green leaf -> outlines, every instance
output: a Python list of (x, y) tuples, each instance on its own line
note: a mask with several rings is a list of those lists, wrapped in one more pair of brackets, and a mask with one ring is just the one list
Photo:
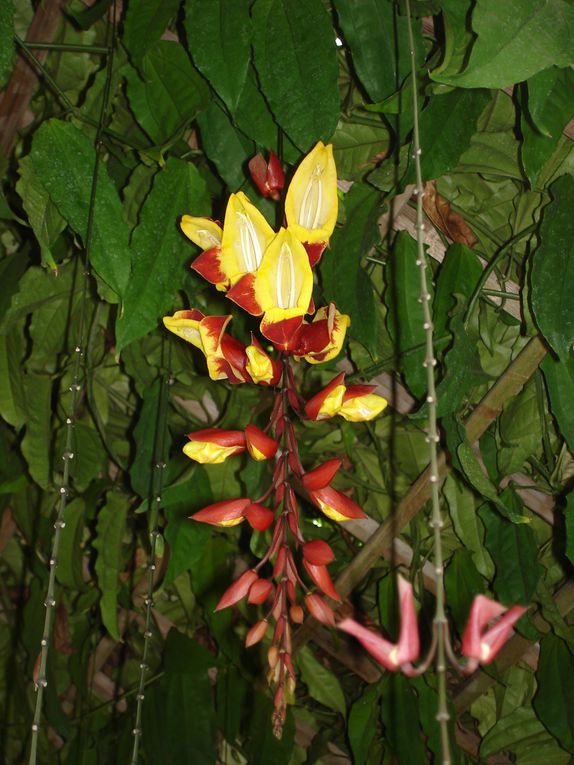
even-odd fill
[(125, 495), (115, 491), (108, 491), (104, 505), (98, 512), (96, 528), (96, 537), (92, 545), (98, 552), (95, 564), (98, 586), (101, 592), (100, 609), (103, 623), (114, 640), (120, 640), (117, 613), (117, 601), (119, 589), (119, 575), (123, 569), (123, 559), (122, 548), (123, 538), (126, 531), (126, 523), (129, 506), (129, 498)]
[(24, 377), (22, 366), (25, 348), (23, 332), (21, 326), (13, 326), (10, 332), (6, 335), (0, 335), (0, 414), (4, 420), (17, 428), (21, 427), (25, 422), (27, 417), (26, 401), (24, 391)]
[(385, 301), (388, 308), (387, 321), (390, 333), (396, 344), (397, 351), (400, 356), (401, 368), (410, 391), (417, 398), (421, 398), (426, 390), (426, 371), (423, 365), (425, 358), (425, 332), (423, 328), (424, 319), (422, 306), (419, 301), (421, 288), (419, 268), (416, 264), (417, 258), (417, 243), (407, 232), (399, 232), (395, 240), (391, 256), (387, 267)]
[(430, 74), (437, 81), (469, 88), (502, 88), (527, 79), (537, 72), (553, 65), (564, 67), (574, 64), (574, 8), (565, 0), (507, 0), (503, 3), (493, 0), (478, 0), (472, 11), (472, 28), (477, 37), (472, 49), (467, 68), (462, 73), (452, 72), (448, 69)]
[(484, 545), (484, 527), (476, 512), (475, 500), (472, 492), (450, 474), (444, 481), (442, 490), (448, 505), (449, 514), (458, 537), (472, 555), (473, 561), (476, 568), (487, 580), (491, 580), (494, 574), (494, 566), (491, 558)]
[(308, 646), (304, 646), (297, 652), (296, 659), (303, 680), (307, 685), (310, 696), (318, 702), (339, 713), (346, 719), (346, 702), (341, 686), (337, 677), (317, 660)]
[(517, 744), (528, 740), (532, 743), (540, 737), (545, 738), (547, 735), (544, 727), (537, 717), (533, 709), (529, 706), (516, 708), (512, 713), (500, 718), (483, 739), (480, 746), (480, 757), (486, 759), (504, 750), (514, 750)]
[(541, 367), (545, 380), (549, 396), (551, 411), (566, 442), (570, 451), (574, 453), (574, 411), (572, 407), (572, 390), (574, 390), (574, 358), (569, 358), (563, 361), (552, 357), (549, 353), (543, 361)]
[(231, 3), (221, 0), (186, 0), (185, 7), (186, 29), (191, 54), (196, 65), (228, 107), (232, 113), (237, 106), (245, 84), (251, 52), (251, 22), (249, 12), (250, 0), (235, 0)]
[[(397, 6), (388, 0), (336, 0), (335, 6), (346, 44), (350, 47), (354, 67), (372, 102), (382, 101), (396, 91), (410, 70), (408, 31), (406, 17), (399, 15)], [(417, 52), (421, 53), (421, 43), (418, 35), (416, 40)]]
[(64, 517), (65, 527), (61, 528), (60, 539), (60, 545), (58, 553), (58, 565), (56, 571), (57, 580), (63, 586), (77, 591), (84, 590), (86, 586), (82, 574), (82, 560), (84, 553), (82, 546), (85, 516), (85, 504), (83, 498), (76, 498), (67, 504), (64, 510)]
[(445, 254), (444, 260), (440, 266), (436, 280), (436, 289), (433, 304), (433, 323), (436, 337), (438, 338), (446, 334), (450, 318), (456, 306), (460, 309), (460, 304), (465, 304), (473, 293), (475, 288), (482, 273), (482, 265), (476, 254), (470, 248), (458, 243), (454, 243), (449, 246)]
[(445, 585), (448, 605), (460, 634), (461, 635), (467, 621), (471, 605), (475, 595), (484, 591), (484, 583), (474, 564), (472, 554), (467, 549), (458, 549), (453, 554), (445, 570)]
[(475, 38), (469, 24), (469, 9), (468, 5), (457, 0), (440, 0), (445, 37), (442, 62), (432, 73), (433, 78), (446, 70), (451, 76), (457, 74), (465, 67), (468, 57), (469, 48)]
[(294, 720), (289, 705), (287, 709), (287, 716), (281, 739), (276, 738), (273, 734), (270, 722), (274, 704), (270, 698), (257, 691), (251, 694), (250, 713), (248, 724), (248, 738), (245, 746), (248, 763), (273, 763), (273, 765), (287, 765), (291, 762), (294, 742)]
[(452, 319), (451, 326), (453, 337), (453, 344), (444, 357), (445, 375), (437, 387), (437, 416), (441, 417), (447, 414), (459, 411), (463, 401), (469, 394), (476, 383), (483, 378), (480, 365), (480, 360), (476, 344), (468, 335), (464, 325), (463, 317), (460, 313)]
[(354, 765), (366, 765), (370, 748), (376, 735), (376, 723), (378, 704), (381, 692), (377, 683), (367, 686), (360, 697), (353, 704), (349, 714), (347, 732), (353, 756)]
[(4, 0), (0, 5), (0, 86), (4, 85), (7, 81), (12, 69), (12, 64), (14, 53), (14, 6), (12, 0)]
[(538, 561), (538, 546), (535, 534), (529, 525), (513, 523), (502, 517), (486, 504), (480, 508), (479, 513), (486, 530), (485, 540), (487, 548), (495, 562), (496, 574), (494, 581), (494, 589), (499, 600), (506, 604), (529, 604), (543, 571), (542, 567)]
[(30, 155), (21, 159), (19, 163), (19, 178), (16, 187), (41, 250), (42, 262), (51, 268), (57, 269), (51, 250), (53, 245), (66, 225), (66, 221), (62, 217), (41, 180), (36, 173)]
[(426, 758), (419, 723), (419, 715), (417, 699), (407, 679), (401, 674), (397, 673), (386, 677), (383, 686), (383, 693), (381, 705), (381, 716), (385, 729), (386, 737), (398, 759), (402, 763), (423, 763)]
[(264, 93), (278, 122), (292, 140), (301, 150), (306, 151), (319, 139), (328, 139), (334, 131), (339, 117), (338, 67), (334, 32), (329, 18), (321, 0), (255, 0), (253, 12), (255, 64)]
[(190, 213), (196, 216), (210, 215), (210, 202), (205, 183), (194, 165), (174, 158), (169, 158), (163, 169), (159, 171), (154, 180), (152, 189), (140, 210), (140, 222), (134, 232), (131, 243), (132, 259), (132, 270), (125, 294), (123, 315), (116, 324), (118, 350), (160, 326), (162, 316), (171, 310), (176, 301), (177, 289), (183, 278), (192, 253), (189, 243), (179, 229), (178, 221), (183, 213)]
[[(30, 156), (35, 173), (39, 176), (62, 216), (85, 243), (91, 190), (96, 158), (95, 150), (89, 139), (74, 125), (53, 119), (43, 123), (34, 135)], [(127, 227), (125, 223), (118, 194), (102, 163), (99, 168), (97, 191), (95, 203), (90, 254), (90, 263), (102, 279), (120, 298), (123, 294), (128, 282), (130, 260)]]
[(125, 18), (122, 41), (135, 63), (139, 64), (147, 51), (160, 40), (170, 20), (176, 13), (179, 7), (179, 0), (163, 0), (159, 3), (148, 0), (130, 0)]
[(385, 124), (375, 125), (366, 125), (340, 119), (332, 139), (333, 149), (338, 175), (347, 180), (359, 181), (385, 157), (390, 145), (390, 133), (388, 128)]
[(571, 68), (561, 69), (555, 66), (538, 73), (529, 79), (527, 84), (528, 94), (526, 110), (523, 109), (521, 116), (521, 129), (523, 136), (522, 161), (531, 185), (535, 186), (541, 169), (554, 153), (562, 134), (563, 130), (574, 114), (574, 73)]
[(246, 178), (242, 168), (253, 153), (253, 145), (236, 130), (223, 108), (215, 102), (199, 115), (197, 120), (200, 130), (203, 148), (207, 156), (214, 164), (219, 174), (232, 192), (237, 191), (244, 183)]
[(568, 359), (574, 340), (574, 292), (570, 286), (574, 277), (574, 218), (571, 213), (574, 208), (574, 179), (568, 175), (564, 175), (554, 182), (550, 188), (553, 201), (545, 208), (540, 229), (540, 244), (532, 260), (530, 297), (535, 319), (544, 337), (562, 360)]
[[(142, 498), (147, 499), (152, 491), (152, 481), (155, 467), (154, 463), (158, 430), (163, 424), (160, 420), (161, 396), (162, 385), (160, 380), (156, 380), (154, 384), (144, 392), (142, 405), (133, 435), (136, 446), (134, 459), (130, 468), (130, 480), (132, 487)], [(168, 432), (167, 436), (166, 453), (169, 448), (170, 440)]]
[(566, 498), (566, 505), (564, 509), (564, 517), (566, 533), (565, 548), (566, 555), (572, 564), (574, 564), (574, 492), (570, 492)]
[(51, 458), (52, 436), (51, 424), (52, 414), (52, 380), (46, 375), (29, 373), (25, 375), (23, 382), (27, 413), (26, 430), (21, 446), (22, 452), (28, 464), (30, 475), (44, 490), (49, 488), (51, 476)]
[[(421, 168), (423, 180), (436, 179), (454, 169), (463, 153), (468, 149), (471, 139), (477, 130), (477, 121), (489, 102), (491, 97), (488, 90), (469, 90), (457, 88), (449, 93), (433, 96), (422, 113), (420, 119), (420, 142), (422, 147)], [(414, 166), (412, 162), (406, 182), (414, 182)]]
[[(277, 143), (278, 127), (266, 101), (257, 83), (257, 77), (254, 67), (250, 64), (244, 86), (236, 106), (232, 113), (234, 122), (244, 135), (261, 146), (268, 149), (275, 147)], [(294, 148), (286, 135), (284, 141), (284, 160), (293, 162), (299, 160), (299, 151)], [(294, 158), (288, 158), (295, 152)]]
[(375, 293), (370, 279), (360, 264), (360, 259), (366, 255), (380, 236), (377, 224), (377, 220), (380, 213), (380, 193), (365, 185), (354, 184), (345, 197), (346, 222), (344, 226), (335, 230), (331, 240), (331, 247), (323, 254), (321, 262), (321, 272), (325, 300), (335, 302), (339, 310), (352, 318), (348, 334), (364, 345), (373, 354), (377, 346), (377, 328), (375, 300)]
[(126, 66), (124, 70), (128, 84), (128, 96), (131, 107), (139, 124), (146, 132), (156, 145), (164, 145), (174, 140), (199, 112), (206, 108), (209, 102), (209, 89), (203, 79), (195, 69), (183, 47), (174, 41), (160, 40), (146, 52), (140, 67), (141, 76), (133, 67)]
[(509, 475), (521, 469), (529, 456), (537, 456), (542, 451), (542, 425), (536, 383), (532, 380), (514, 397), (505, 403), (503, 411), (499, 421), (499, 431), (503, 446), (499, 451), (497, 457), (497, 464), (502, 476)]
[(538, 689), (532, 704), (539, 718), (545, 726), (567, 751), (574, 752), (574, 687), (571, 681), (574, 671), (574, 657), (562, 640), (550, 633), (541, 640), (540, 647), (540, 656), (536, 676)]

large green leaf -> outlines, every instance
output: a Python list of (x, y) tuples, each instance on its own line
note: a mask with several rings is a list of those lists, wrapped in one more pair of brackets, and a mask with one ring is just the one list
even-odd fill
[(246, 744), (247, 762), (273, 763), (273, 765), (288, 765), (291, 761), (293, 748), (294, 730), (294, 720), (289, 706), (287, 710), (287, 717), (281, 738), (277, 739), (273, 734), (270, 722), (273, 709), (273, 701), (264, 694), (254, 691), (252, 695), (248, 725), (249, 736)]
[(26, 431), (21, 446), (22, 452), (27, 462), (31, 476), (43, 489), (48, 489), (51, 477), (52, 445), (52, 432), (51, 428), (52, 412), (51, 400), (53, 384), (51, 378), (47, 375), (28, 373), (23, 378), (27, 414), (26, 425)]
[(22, 368), (22, 363), (25, 347), (23, 332), (23, 328), (15, 325), (7, 335), (0, 335), (0, 415), (5, 421), (18, 428), (25, 423), (27, 416), (27, 411), (23, 385), (24, 376)]
[(538, 546), (535, 534), (529, 525), (512, 523), (486, 505), (481, 506), (479, 513), (486, 530), (486, 545), (495, 563), (496, 569), (494, 588), (498, 599), (505, 604), (529, 604), (543, 570), (538, 560)]
[(493, 0), (478, 0), (472, 12), (472, 28), (477, 37), (472, 49), (467, 68), (461, 73), (446, 70), (430, 75), (438, 81), (468, 87), (502, 88), (527, 79), (535, 73), (552, 65), (564, 67), (574, 64), (574, 7), (566, 0), (507, 0), (503, 3)]
[(468, 550), (462, 548), (455, 551), (448, 564), (445, 571), (445, 584), (448, 607), (452, 614), (457, 628), (460, 634), (463, 632), (474, 596), (484, 591), (484, 583), (475, 566), (472, 555)]
[(567, 751), (574, 753), (574, 686), (571, 681), (574, 671), (574, 657), (562, 640), (550, 633), (542, 639), (540, 646), (540, 657), (536, 675), (538, 690), (533, 702), (537, 715), (545, 726)]
[(378, 703), (381, 691), (377, 683), (367, 686), (362, 694), (353, 704), (349, 714), (347, 730), (353, 756), (354, 765), (365, 765), (368, 761), (369, 750), (376, 735), (376, 721), (378, 709)]
[(7, 80), (12, 68), (12, 63), (14, 52), (14, 6), (12, 0), (6, 0), (0, 4), (0, 86), (4, 85)]
[(531, 707), (519, 707), (510, 714), (500, 718), (497, 722), (488, 732), (481, 743), (480, 750), (481, 757), (488, 758), (503, 750), (514, 750), (516, 744), (529, 740), (531, 744), (541, 738), (547, 738), (547, 733)]
[(376, 222), (380, 212), (380, 193), (365, 185), (354, 184), (345, 198), (346, 221), (343, 227), (335, 231), (331, 241), (331, 248), (322, 255), (321, 268), (325, 300), (334, 301), (341, 312), (348, 314), (351, 318), (350, 335), (360, 342), (373, 354), (377, 346), (377, 327), (375, 303), (375, 295), (371, 281), (361, 265), (360, 260), (367, 253), (380, 236)]
[(390, 133), (388, 128), (383, 122), (379, 125), (366, 125), (359, 122), (340, 120), (332, 137), (333, 150), (336, 163), (338, 176), (347, 180), (359, 181), (385, 157), (390, 145)]
[(233, 112), (238, 103), (246, 80), (251, 51), (251, 22), (249, 12), (250, 0), (236, 0), (230, 3), (225, 0), (186, 0), (185, 7), (186, 29), (190, 51), (196, 65), (228, 107)]
[(388, 675), (383, 685), (383, 693), (381, 707), (381, 717), (385, 728), (386, 736), (400, 763), (423, 763), (426, 759), (419, 722), (419, 716), (417, 698), (407, 679), (400, 673)]
[(542, 425), (537, 388), (535, 382), (531, 380), (516, 396), (506, 403), (499, 421), (499, 431), (502, 442), (502, 447), (499, 451), (497, 457), (498, 467), (502, 476), (509, 475), (521, 469), (529, 456), (539, 456), (542, 449)]
[(553, 200), (544, 210), (540, 233), (540, 244), (534, 255), (532, 264), (530, 297), (536, 321), (545, 338), (561, 359), (566, 361), (569, 357), (574, 339), (574, 291), (570, 288), (574, 278), (574, 217), (571, 212), (574, 207), (574, 179), (566, 174), (554, 182), (550, 188)]
[(457, 535), (464, 545), (467, 551), (471, 552), (476, 569), (488, 580), (492, 579), (494, 572), (494, 566), (491, 558), (484, 544), (484, 527), (476, 512), (476, 505), (473, 493), (451, 475), (444, 480), (442, 490), (447, 502), (449, 514)]
[(253, 144), (236, 130), (225, 111), (218, 103), (214, 102), (205, 111), (198, 115), (197, 121), (199, 126), (204, 150), (207, 156), (214, 164), (219, 174), (226, 184), (231, 192), (235, 192), (244, 184), (246, 177), (243, 169), (253, 152)]
[(293, 141), (302, 150), (307, 151), (316, 140), (329, 138), (335, 129), (339, 116), (338, 68), (334, 32), (329, 18), (321, 0), (256, 0), (253, 9), (255, 63), (264, 93), (278, 122)]
[(564, 128), (574, 113), (574, 70), (567, 68), (551, 67), (538, 73), (529, 79), (527, 85), (528, 91), (527, 106), (521, 116), (521, 129), (523, 137), (522, 152), (522, 160), (525, 171), (532, 185), (536, 184), (541, 169), (554, 153)]
[(457, 296), (461, 298), (458, 303), (466, 303), (473, 293), (482, 272), (482, 265), (476, 254), (470, 248), (458, 243), (449, 245), (437, 275), (435, 296), (433, 302), (433, 323), (436, 336), (441, 337), (446, 333), (450, 317), (457, 306)]
[(311, 697), (322, 704), (346, 717), (346, 707), (345, 698), (339, 681), (335, 675), (317, 660), (308, 646), (304, 646), (297, 652), (296, 659), (303, 680), (306, 684)]
[[(30, 155), (33, 167), (62, 215), (74, 231), (81, 237), (85, 244), (92, 183), (96, 159), (95, 149), (88, 137), (72, 124), (53, 119), (43, 123), (34, 136)], [(117, 192), (102, 162), (99, 168), (97, 191), (95, 202), (90, 255), (90, 263), (102, 279), (120, 298), (123, 294), (129, 279), (130, 258), (128, 242), (128, 231)]]
[(31, 158), (28, 156), (21, 159), (19, 163), (19, 173), (20, 177), (16, 187), (21, 198), (31, 226), (40, 246), (42, 262), (55, 270), (56, 266), (51, 250), (52, 246), (66, 225), (66, 223), (35, 170)]
[(127, 516), (130, 505), (128, 496), (117, 491), (108, 491), (105, 503), (98, 513), (96, 528), (96, 537), (93, 544), (98, 553), (95, 564), (98, 586), (101, 592), (100, 609), (103, 623), (114, 640), (120, 640), (117, 613), (117, 603), (119, 588), (119, 575), (123, 569), (122, 543), (126, 530), (126, 524)]
[(566, 532), (565, 549), (566, 554), (571, 563), (574, 564), (574, 493), (570, 492), (566, 498), (566, 505), (564, 509), (565, 528)]
[(193, 66), (185, 50), (175, 41), (161, 40), (148, 50), (142, 60), (139, 72), (128, 65), (124, 70), (128, 85), (128, 98), (138, 123), (145, 131), (156, 145), (163, 145), (173, 141), (200, 111), (206, 108), (209, 102), (209, 89), (204, 80)]
[(417, 243), (407, 232), (400, 232), (396, 237), (391, 256), (387, 269), (385, 301), (388, 308), (387, 321), (390, 333), (396, 343), (397, 350), (400, 355), (400, 363), (409, 389), (415, 397), (421, 398), (426, 390), (426, 371), (423, 365), (426, 353), (425, 348), (426, 335), (423, 326), (424, 321), (422, 305), (419, 301), (421, 291), (419, 266), (416, 265), (417, 257)]
[(188, 241), (180, 231), (178, 223), (182, 214), (188, 213), (198, 216), (210, 214), (210, 202), (205, 183), (194, 165), (171, 157), (154, 179), (153, 186), (140, 211), (140, 222), (134, 232), (131, 243), (132, 257), (132, 269), (129, 282), (125, 295), (123, 316), (117, 321), (116, 330), (119, 350), (158, 327), (162, 316), (171, 310), (176, 300), (177, 289), (183, 280), (186, 265), (193, 253)]
[(574, 359), (570, 358), (563, 361), (548, 355), (543, 361), (541, 367), (545, 380), (549, 396), (551, 412), (555, 418), (559, 428), (570, 450), (574, 454), (574, 410), (572, 406), (572, 392), (574, 388)]
[[(149, 498), (152, 490), (152, 482), (155, 469), (154, 461), (157, 450), (158, 438), (163, 437), (159, 430), (163, 424), (160, 419), (161, 399), (161, 392), (162, 388), (160, 380), (156, 380), (154, 384), (145, 391), (143, 397), (143, 403), (134, 429), (135, 455), (130, 470), (130, 481), (133, 489), (144, 499)], [(169, 450), (170, 440), (169, 431), (166, 435), (166, 454)]]
[(82, 547), (85, 519), (85, 504), (82, 498), (76, 498), (67, 504), (64, 511), (64, 517), (65, 527), (61, 529), (56, 576), (59, 583), (74, 590), (82, 590), (86, 587), (82, 574), (82, 561), (84, 553)]
[[(458, 88), (446, 94), (433, 96), (420, 116), (420, 144), (422, 148), (421, 169), (423, 180), (435, 179), (454, 169), (463, 153), (468, 149), (472, 137), (477, 129), (477, 121), (490, 99), (490, 93), (486, 90), (471, 90)], [(411, 162), (411, 166), (406, 182), (415, 182), (414, 166)]]
[(154, 0), (130, 0), (124, 22), (122, 42), (136, 63), (140, 63), (147, 50), (160, 40), (170, 19), (174, 16), (178, 9), (181, 0), (163, 0), (159, 3)]
[[(372, 101), (381, 101), (397, 90), (410, 69), (408, 33), (406, 17), (399, 15), (397, 6), (389, 0), (336, 0), (335, 7), (345, 40), (351, 50), (354, 68)], [(417, 37), (418, 48), (420, 44)]]

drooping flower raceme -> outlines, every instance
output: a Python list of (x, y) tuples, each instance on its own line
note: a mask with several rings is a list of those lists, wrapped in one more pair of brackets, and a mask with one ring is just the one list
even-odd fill
[[(316, 365), (335, 358), (341, 351), (350, 319), (332, 303), (315, 310), (313, 299), (313, 270), (334, 229), (337, 217), (337, 179), (332, 147), (319, 143), (303, 160), (292, 178), (285, 200), (285, 226), (274, 232), (260, 212), (242, 192), (230, 195), (222, 226), (214, 220), (186, 215), (181, 219), (182, 230), (202, 251), (191, 266), (231, 301), (259, 320), (260, 341), (254, 333), (246, 346), (227, 333), (232, 316), (206, 316), (195, 307), (164, 318), (164, 326), (204, 354), (210, 378), (234, 384), (252, 383), (275, 389), (274, 401), (266, 423), (233, 430), (211, 427), (190, 433), (183, 453), (201, 464), (218, 464), (233, 455), (244, 454), (253, 460), (270, 462), (270, 484), (258, 498), (243, 497), (214, 503), (193, 514), (193, 520), (224, 528), (233, 527), (245, 522), (258, 532), (270, 531), (270, 543), (265, 555), (236, 579), (221, 596), (217, 611), (244, 601), (263, 609), (261, 617), (247, 633), (246, 646), (254, 645), (270, 634), (268, 679), (275, 689), (274, 731), (280, 736), (288, 702), (293, 696), (296, 679), (291, 657), (293, 624), (302, 623), (306, 611), (321, 622), (333, 626), (335, 619), (330, 601), (341, 600), (327, 568), (336, 557), (325, 540), (305, 541), (300, 522), (302, 496), (332, 521), (341, 522), (364, 517), (361, 507), (349, 496), (331, 485), (342, 462), (335, 458), (306, 470), (301, 463), (293, 419), (317, 420), (337, 415), (351, 421), (369, 420), (383, 412), (387, 402), (374, 392), (374, 386), (345, 386), (343, 374), (335, 378), (326, 389), (305, 403), (298, 390), (293, 360)], [(250, 170), (262, 194), (276, 200), (283, 185), (282, 167), (273, 154), (267, 165), (261, 156), (250, 163)]]

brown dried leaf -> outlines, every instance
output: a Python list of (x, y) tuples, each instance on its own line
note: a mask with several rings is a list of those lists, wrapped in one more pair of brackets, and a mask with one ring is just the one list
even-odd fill
[(458, 213), (452, 210), (450, 203), (437, 192), (436, 187), (436, 183), (433, 179), (425, 184), (425, 191), (423, 199), (423, 206), (426, 214), (436, 227), (444, 233), (454, 242), (460, 243), (468, 247), (472, 247), (476, 244), (478, 240), (462, 216)]

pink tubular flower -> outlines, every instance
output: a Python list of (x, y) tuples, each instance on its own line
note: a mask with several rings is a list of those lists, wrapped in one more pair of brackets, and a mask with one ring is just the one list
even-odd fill
[(217, 428), (208, 428), (188, 434), (189, 443), (184, 446), (183, 451), (188, 457), (202, 464), (219, 464), (225, 461), (229, 456), (243, 452), (246, 447), (245, 434), (241, 431), (225, 430)]
[[(478, 663), (488, 663), (493, 660), (508, 638), (514, 625), (527, 610), (525, 606), (514, 606), (507, 610), (504, 606), (481, 595), (474, 598), (463, 637), (462, 646), (462, 654)], [(487, 627), (490, 622), (494, 622), (490, 628)]]
[(216, 606), (215, 611), (219, 611), (237, 603), (247, 595), (251, 587), (258, 578), (257, 573), (251, 569), (249, 569), (239, 576), (225, 592)]
[(257, 461), (265, 460), (274, 456), (278, 447), (278, 441), (272, 438), (266, 434), (255, 425), (249, 424), (245, 429), (245, 440), (247, 449), (251, 457)]
[(284, 185), (284, 173), (279, 159), (273, 151), (269, 151), (269, 161), (267, 163), (261, 153), (255, 155), (248, 163), (248, 167), (252, 178), (261, 193), (264, 197), (269, 197), (276, 201), (280, 198), (280, 192)]
[(219, 526), (226, 527), (238, 525), (244, 520), (244, 512), (251, 503), (249, 499), (234, 499), (236, 500), (223, 501), (215, 503), (204, 508), (190, 517), (193, 520)]
[(372, 656), (382, 665), (386, 668), (394, 671), (405, 665), (409, 664), (419, 656), (419, 640), (416, 611), (415, 613), (412, 585), (398, 575), (398, 587), (399, 591), (401, 623), (399, 639), (398, 643), (394, 644), (371, 631), (352, 619), (345, 619), (338, 624), (339, 628), (355, 637)]

